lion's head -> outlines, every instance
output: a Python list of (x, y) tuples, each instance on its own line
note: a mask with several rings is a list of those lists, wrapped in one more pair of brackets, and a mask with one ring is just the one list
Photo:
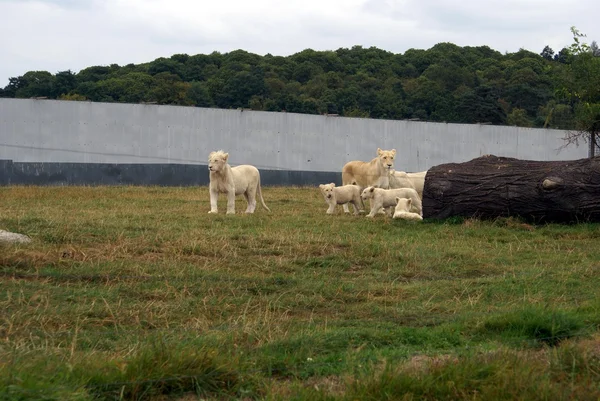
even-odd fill
[(396, 201), (395, 212), (410, 212), (412, 205), (412, 200), (409, 198), (404, 198), (396, 197)]
[(332, 199), (335, 186), (335, 183), (331, 183), (327, 184), (320, 184), (319, 187), (321, 192), (327, 201), (327, 199)]
[(217, 172), (221, 171), (226, 164), (228, 159), (228, 153), (226, 153), (221, 150), (217, 151), (214, 151), (209, 154), (208, 167), (211, 172)]
[(364, 189), (361, 194), (361, 198), (365, 201), (374, 197), (374, 192), (375, 187), (373, 186), (369, 186)]
[(394, 160), (396, 155), (396, 151), (395, 149), (389, 150), (383, 150), (379, 148), (378, 147), (377, 152), (379, 159), (380, 162), (383, 167), (389, 170), (393, 168), (394, 166)]

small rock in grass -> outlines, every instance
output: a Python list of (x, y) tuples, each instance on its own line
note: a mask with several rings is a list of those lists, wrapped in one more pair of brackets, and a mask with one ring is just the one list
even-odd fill
[(14, 233), (0, 229), (0, 243), (29, 243), (31, 242), (31, 238), (27, 236), (22, 234)]

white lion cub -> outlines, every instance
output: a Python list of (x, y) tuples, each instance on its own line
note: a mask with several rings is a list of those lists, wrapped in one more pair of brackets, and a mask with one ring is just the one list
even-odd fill
[(246, 213), (254, 213), (256, 206), (256, 200), (257, 194), (260, 199), (262, 206), (270, 213), (270, 209), (265, 205), (261, 190), (260, 181), (260, 175), (258, 169), (251, 165), (240, 165), (232, 168), (228, 163), (228, 154), (220, 150), (209, 153), (210, 185), (209, 183), (211, 213), (218, 213), (217, 205), (218, 193), (227, 193), (227, 214), (235, 214), (235, 196), (243, 194), (248, 202)]
[(388, 189), (388, 190), (371, 186), (369, 186), (362, 191), (361, 197), (363, 201), (371, 198), (371, 209), (367, 217), (374, 217), (377, 212), (382, 208), (386, 210), (388, 215), (392, 216), (395, 207), (397, 203), (396, 200), (397, 197), (411, 199), (411, 211), (422, 215), (422, 205), (421, 200), (418, 194), (414, 189), (410, 188)]
[(360, 210), (362, 210), (362, 204), (360, 194), (360, 186), (350, 184), (336, 187), (334, 182), (329, 184), (323, 184), (319, 185), (320, 190), (329, 206), (326, 213), (329, 214), (333, 214), (335, 210), (336, 205), (340, 204), (345, 205), (348, 203), (352, 204), (354, 211), (354, 215), (358, 215)]
[(396, 197), (396, 204), (394, 213), (393, 218), (396, 219), (412, 220), (419, 221), (424, 220), (420, 214), (416, 213), (410, 211), (412, 204), (412, 199), (408, 198), (404, 198)]

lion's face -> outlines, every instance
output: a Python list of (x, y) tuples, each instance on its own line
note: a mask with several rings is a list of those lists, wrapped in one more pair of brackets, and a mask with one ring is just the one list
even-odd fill
[(228, 153), (224, 153), (220, 151), (216, 152), (212, 152), (209, 154), (208, 167), (211, 172), (217, 172), (221, 171), (227, 162), (228, 158)]
[(376, 188), (372, 186), (368, 186), (370, 187), (367, 187), (362, 191), (361, 196), (362, 200), (365, 201), (369, 199), (373, 198), (374, 194), (374, 189)]
[(408, 198), (404, 198), (396, 197), (396, 201), (397, 203), (395, 209), (396, 212), (410, 212), (410, 211), (412, 204), (412, 200)]
[(396, 151), (395, 149), (389, 150), (381, 150), (379, 147), (377, 151), (378, 155), (381, 165), (385, 168), (389, 170), (393, 168), (394, 166), (394, 160), (396, 155)]
[(329, 184), (321, 184), (319, 187), (321, 192), (326, 200), (331, 199), (332, 199), (334, 195), (333, 193), (335, 186), (334, 182)]

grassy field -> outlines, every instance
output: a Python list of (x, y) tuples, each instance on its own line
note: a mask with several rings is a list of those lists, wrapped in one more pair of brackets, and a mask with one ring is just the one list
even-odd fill
[[(0, 187), (0, 228), (32, 236), (32, 245), (0, 245), (0, 400), (169, 400), (217, 399), (318, 400), (427, 400), (453, 399), (599, 400), (600, 392), (600, 224), (531, 226), (509, 218), (486, 222), (472, 220), (405, 222), (378, 216), (374, 220), (347, 215), (325, 216), (326, 205), (317, 188), (263, 188), (270, 214), (259, 207), (254, 215), (226, 216), (223, 197), (219, 215), (209, 215), (208, 188), (110, 187)], [(237, 211), (245, 210), (245, 201), (238, 198)]]

